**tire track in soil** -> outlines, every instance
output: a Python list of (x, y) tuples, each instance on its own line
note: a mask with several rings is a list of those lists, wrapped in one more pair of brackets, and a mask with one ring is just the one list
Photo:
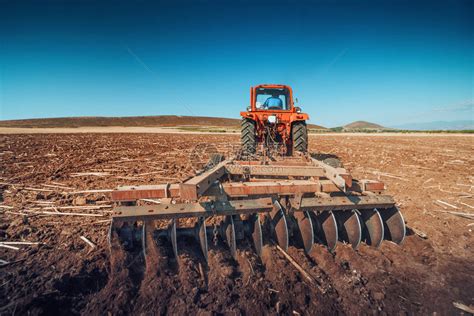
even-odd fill
[(131, 253), (124, 250), (120, 244), (118, 235), (115, 232), (112, 241), (112, 245), (109, 256), (110, 262), (110, 269), (108, 281), (104, 288), (93, 297), (82, 313), (88, 315), (103, 315), (109, 313), (115, 315), (123, 315), (130, 314), (139, 287), (137, 286), (143, 277), (143, 269), (140, 268), (141, 253)]

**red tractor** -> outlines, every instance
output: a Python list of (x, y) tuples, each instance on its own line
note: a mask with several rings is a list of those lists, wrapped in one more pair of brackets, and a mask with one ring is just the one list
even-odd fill
[(265, 149), (276, 148), (285, 155), (292, 155), (294, 151), (306, 152), (308, 147), (308, 139), (306, 121), (310, 117), (306, 114), (301, 112), (299, 107), (294, 106), (293, 96), (291, 87), (286, 85), (272, 84), (263, 84), (251, 87), (250, 100), (250, 105), (245, 112), (240, 113), (242, 117), (241, 128), (241, 142), (243, 153), (247, 155), (254, 155), (259, 144)]

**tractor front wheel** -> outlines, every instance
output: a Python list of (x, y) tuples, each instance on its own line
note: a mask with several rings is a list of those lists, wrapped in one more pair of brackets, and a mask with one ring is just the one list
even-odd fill
[(305, 122), (303, 121), (298, 121), (293, 123), (292, 128), (292, 134), (293, 152), (298, 151), (305, 153), (308, 149), (308, 140), (307, 127)]
[(256, 131), (255, 122), (252, 120), (244, 118), (241, 123), (241, 140), (242, 152), (244, 156), (251, 156), (255, 154), (256, 150)]

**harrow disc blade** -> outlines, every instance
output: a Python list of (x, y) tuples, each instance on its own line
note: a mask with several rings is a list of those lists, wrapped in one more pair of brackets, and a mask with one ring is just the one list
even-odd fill
[(260, 220), (258, 214), (253, 214), (249, 219), (252, 235), (253, 242), (256, 252), (258, 256), (261, 256), (263, 246), (263, 242), (262, 231)]
[(336, 211), (335, 214), (336, 220), (338, 224), (339, 236), (341, 240), (350, 243), (354, 250), (358, 248), (360, 244), (362, 235), (361, 226), (358, 214), (354, 211)]
[(226, 242), (230, 249), (231, 253), (231, 254), (234, 258), (236, 254), (236, 243), (235, 232), (234, 219), (232, 215), (229, 215), (225, 217), (225, 218), (223, 226), (224, 228), (224, 234), (226, 241)]
[(384, 229), (382, 220), (380, 215), (377, 209), (371, 210), (360, 210), (361, 215), (363, 230), (363, 236), (364, 240), (367, 244), (378, 248), (383, 240), (384, 236)]
[(109, 244), (109, 249), (113, 248), (112, 247), (112, 241), (114, 230), (114, 221), (112, 217), (112, 219), (109, 228), (107, 236), (108, 246)]
[(296, 218), (299, 230), (300, 235), (303, 242), (304, 248), (306, 253), (309, 253), (311, 251), (314, 241), (313, 225), (309, 212), (305, 211), (301, 212), (296, 212), (294, 213), (294, 217)]
[(146, 258), (147, 252), (146, 246), (147, 246), (146, 240), (147, 236), (148, 222), (146, 221), (144, 221), (142, 227), (141, 239), (142, 245), (142, 250), (144, 257), (145, 258)]
[(177, 243), (177, 239), (176, 226), (177, 228), (176, 220), (174, 219), (172, 219), (169, 225), (168, 230), (168, 235), (169, 239), (171, 242), (173, 250), (174, 255), (177, 261), (178, 257)]
[(332, 251), (336, 248), (338, 237), (338, 232), (336, 220), (333, 213), (328, 211), (317, 214), (316, 212), (309, 212), (313, 219), (315, 235), (318, 240), (325, 245), (326, 245), (329, 250)]
[(406, 235), (406, 228), (404, 220), (402, 215), (400, 211), (395, 207), (391, 207), (393, 208), (381, 210), (380, 213), (384, 225), (385, 233), (385, 239), (390, 240), (398, 244), (400, 244), (404, 239)]
[(200, 244), (201, 250), (205, 260), (207, 264), (208, 261), (208, 248), (206, 231), (205, 222), (205, 218), (201, 216), (196, 224), (196, 234), (197, 239)]
[(272, 226), (274, 230), (278, 244), (284, 251), (288, 251), (289, 238), (287, 222), (283, 208), (278, 201), (275, 201), (273, 209), (270, 214)]

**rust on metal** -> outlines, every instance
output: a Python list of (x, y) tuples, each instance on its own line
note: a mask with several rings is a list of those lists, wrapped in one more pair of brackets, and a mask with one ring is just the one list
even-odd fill
[(313, 165), (321, 167), (324, 171), (325, 177), (334, 182), (341, 190), (345, 192), (349, 188), (352, 186), (352, 176), (343, 168), (336, 168), (322, 162), (313, 158), (311, 158)]
[(193, 178), (179, 185), (180, 193), (180, 198), (187, 200), (197, 200), (213, 183), (224, 175), (225, 171), (225, 165), (229, 163), (229, 160), (225, 160), (220, 163), (212, 168)]
[(232, 175), (271, 176), (287, 176), (310, 177), (321, 177), (325, 176), (324, 169), (319, 167), (311, 166), (287, 166), (282, 164), (280, 165), (273, 164), (271, 165), (245, 165), (229, 164), (225, 166), (226, 172)]
[(322, 211), (343, 210), (361, 209), (386, 208), (394, 207), (395, 202), (391, 196), (385, 195), (374, 195), (372, 196), (340, 196), (318, 197), (311, 197), (303, 198), (301, 202), (301, 209), (309, 209)]
[(306, 161), (305, 161), (300, 158), (296, 158), (290, 159), (288, 157), (284, 157), (286, 158), (275, 160), (277, 161), (264, 161), (266, 162), (252, 160), (248, 161), (242, 160), (238, 160), (234, 161), (234, 164), (239, 165), (244, 165), (242, 166), (249, 165), (274, 165), (295, 166), (311, 166), (311, 164)]
[(356, 181), (358, 180), (353, 180), (353, 184), (352, 185), (351, 190), (357, 192), (365, 192), (370, 193), (368, 192), (377, 193), (381, 193), (385, 190), (385, 186), (383, 182), (371, 180), (362, 180)]
[(257, 199), (226, 201), (203, 202), (172, 204), (165, 204), (145, 206), (121, 206), (114, 209), (113, 214), (114, 220), (120, 220), (124, 221), (131, 220), (148, 220), (171, 219), (181, 218), (200, 217), (221, 216), (267, 212), (271, 211), (273, 207), (273, 203), (271, 198), (260, 198)]
[(321, 185), (321, 192), (331, 193), (332, 192), (339, 192), (340, 190), (337, 186), (336, 184), (329, 180), (319, 180), (319, 182)]
[(383, 182), (370, 180), (361, 180), (362, 188), (363, 191), (381, 191), (385, 190), (385, 186)]
[[(320, 192), (321, 185), (318, 182), (306, 180), (278, 180), (268, 181), (266, 182), (258, 182), (228, 183), (222, 184), (223, 191), (229, 196), (265, 195), (271, 195), (275, 194), (282, 195), (291, 195), (296, 193), (311, 192)], [(215, 186), (203, 195), (209, 196), (217, 195), (219, 188)]]
[(112, 191), (112, 200), (117, 201), (135, 201), (141, 199), (151, 199), (174, 198), (180, 196), (180, 191), (179, 184), (173, 184), (169, 185), (165, 184), (161, 184), (159, 185), (152, 185), (130, 186), (126, 186), (118, 187), (116, 190)]
[[(273, 194), (284, 195), (291, 195), (299, 193), (309, 193), (324, 192), (328, 193), (335, 192), (339, 192), (338, 187), (328, 180), (321, 180), (317, 181), (307, 180), (282, 180), (258, 179), (258, 181), (242, 182), (235, 182), (223, 183), (221, 187), (216, 185), (211, 186), (207, 191), (202, 194), (204, 196), (217, 196), (224, 193), (230, 197), (240, 196)], [(166, 185), (144, 185), (146, 186), (126, 187), (120, 187), (116, 190), (112, 192), (112, 199), (115, 201), (135, 201), (141, 199), (162, 199), (166, 197)], [(179, 184), (169, 185), (168, 193), (170, 198), (180, 198), (180, 192)]]

